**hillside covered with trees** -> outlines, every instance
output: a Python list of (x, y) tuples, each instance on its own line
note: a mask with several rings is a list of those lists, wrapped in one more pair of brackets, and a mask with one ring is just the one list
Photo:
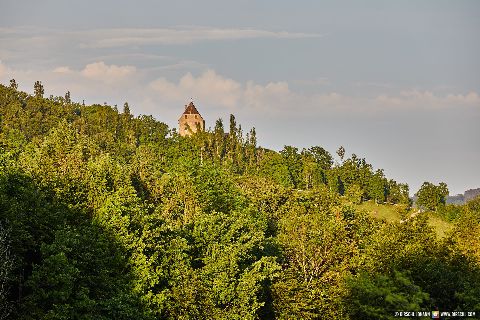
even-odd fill
[[(133, 116), (126, 102), (121, 111), (109, 105), (85, 105), (71, 101), (70, 96), (45, 98), (42, 83), (36, 82), (33, 96), (19, 90), (13, 79), (9, 86), (0, 85), (0, 319), (391, 319), (396, 311), (443, 310), (480, 311), (480, 197), (460, 206), (445, 205), (446, 186), (424, 185), (418, 194), (424, 209), (446, 217), (453, 223), (452, 230), (440, 239), (429, 224), (426, 212), (411, 215), (408, 185), (387, 178), (382, 169), (375, 169), (363, 158), (339, 148), (336, 157), (320, 146), (301, 150), (291, 145), (278, 152), (258, 147), (256, 129), (244, 131), (232, 115), (227, 124), (218, 119), (213, 129), (186, 137), (151, 116)], [(400, 222), (379, 220), (357, 206), (366, 201), (390, 206), (405, 218)]]

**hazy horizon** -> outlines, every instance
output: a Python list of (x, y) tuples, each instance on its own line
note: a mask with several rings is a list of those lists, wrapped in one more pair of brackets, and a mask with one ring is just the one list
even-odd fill
[(290, 144), (300, 148), (321, 145), (333, 154), (341, 144), (349, 155), (353, 153), (365, 158), (377, 168), (383, 168), (387, 177), (410, 184), (410, 194), (415, 193), (424, 181), (447, 182), (451, 196), (480, 186), (480, 95), (480, 37), (480, 3), (473, 1), (426, 1), (419, 3), (386, 3), (373, 0), (368, 7), (352, 1), (333, 2), (241, 1), (179, 1), (172, 3), (114, 1), (67, 3), (61, 1), (35, 2), (0, 1), (0, 82), (6, 85), (11, 78), (17, 79), (20, 89), (32, 93), (35, 80), (43, 81), (46, 95), (62, 95), (69, 90), (73, 100), (122, 106), (127, 100), (134, 114), (149, 114), (175, 128), (184, 105), (192, 98), (210, 128), (220, 116), (226, 121), (231, 112), (246, 131), (255, 126), (260, 145), (277, 151)]

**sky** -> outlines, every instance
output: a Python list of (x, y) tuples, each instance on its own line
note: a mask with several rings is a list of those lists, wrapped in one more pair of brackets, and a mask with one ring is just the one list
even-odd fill
[(0, 82), (6, 84), (14, 77), (22, 90), (32, 93), (35, 80), (42, 80), (46, 95), (62, 96), (69, 90), (74, 101), (122, 106), (127, 101), (133, 114), (149, 114), (174, 128), (186, 104), (192, 99), (209, 127), (213, 127), (216, 119), (223, 117), (225, 124), (233, 113), (245, 132), (255, 126), (260, 146), (279, 151), (287, 144), (303, 148), (320, 145), (334, 155), (339, 146), (344, 146), (347, 154), (363, 157), (376, 168), (383, 168), (387, 177), (409, 184), (412, 195), (424, 181), (447, 183), (452, 195), (480, 185), (480, 1), (306, 1), (265, 0), (143, 1), (107, 0), (103, 1), (23, 0), (0, 0)]

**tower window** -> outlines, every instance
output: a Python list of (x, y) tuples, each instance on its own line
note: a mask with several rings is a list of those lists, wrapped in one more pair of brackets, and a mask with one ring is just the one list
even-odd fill
[(185, 119), (187, 119), (187, 115), (185, 115)]
[(195, 119), (197, 119), (197, 115), (195, 115)]

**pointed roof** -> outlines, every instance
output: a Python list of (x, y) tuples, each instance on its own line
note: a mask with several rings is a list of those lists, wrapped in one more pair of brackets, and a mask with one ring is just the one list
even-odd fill
[(200, 115), (200, 114), (196, 108), (193, 103), (193, 101), (191, 102), (187, 105), (185, 106), (185, 110), (183, 114), (196, 114)]

